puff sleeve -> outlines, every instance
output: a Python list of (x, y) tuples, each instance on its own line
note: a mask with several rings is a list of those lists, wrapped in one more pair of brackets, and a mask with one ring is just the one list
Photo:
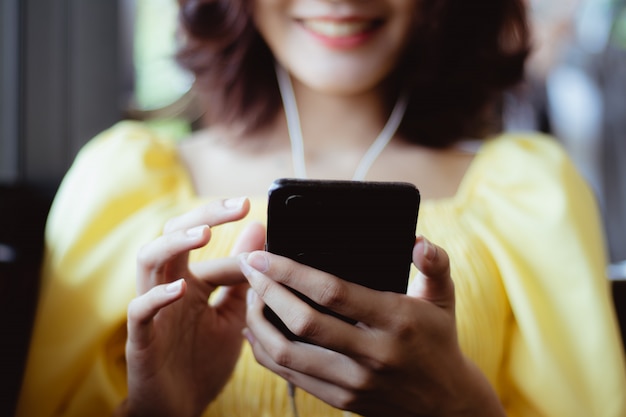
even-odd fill
[(607, 262), (601, 226), (594, 196), (559, 145), (549, 138), (518, 136), (487, 144), (491, 163), (482, 165), (486, 171), (481, 173), (473, 191), (484, 221), (480, 233), (495, 260), (511, 307), (512, 319), (509, 329), (507, 354), (504, 359), (502, 384), (503, 400), (510, 416), (626, 417), (626, 369), (608, 282), (605, 272)]
[(46, 229), (46, 250), (42, 274), (41, 293), (24, 381), (18, 405), (17, 416), (78, 416), (88, 409), (91, 416), (108, 415), (126, 394), (124, 350), (126, 335), (126, 306), (135, 295), (135, 257), (138, 249), (159, 234), (165, 221), (183, 210), (193, 191), (185, 170), (179, 162), (173, 142), (160, 138), (142, 125), (134, 122), (122, 122), (92, 140), (82, 149), (61, 185), (50, 212)]

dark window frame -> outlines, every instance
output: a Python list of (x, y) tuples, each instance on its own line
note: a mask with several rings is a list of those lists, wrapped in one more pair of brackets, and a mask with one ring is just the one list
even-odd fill
[(2, 100), (0, 139), (0, 181), (4, 184), (29, 184), (53, 194), (78, 151), (91, 137), (121, 119), (124, 113), (122, 98), (123, 80), (121, 13), (123, 0), (112, 1), (58, 0), (3, 0), (0, 21), (0, 34), (3, 40), (0, 44)]

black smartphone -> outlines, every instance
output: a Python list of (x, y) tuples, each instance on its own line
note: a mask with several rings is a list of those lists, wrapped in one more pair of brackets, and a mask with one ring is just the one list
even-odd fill
[[(340, 278), (381, 291), (406, 292), (411, 264), (420, 199), (419, 191), (413, 184), (401, 182), (387, 182), (311, 180), (283, 178), (274, 181), (269, 190), (266, 250), (292, 259), (298, 262), (332, 274)], [(299, 340), (267, 306), (264, 315), (291, 340)], [(350, 322), (354, 322), (320, 306), (296, 291), (292, 291), (318, 310)]]

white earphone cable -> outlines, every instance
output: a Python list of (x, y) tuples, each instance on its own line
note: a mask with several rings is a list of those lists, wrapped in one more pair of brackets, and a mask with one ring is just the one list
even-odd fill
[[(297, 104), (290, 77), (286, 70), (277, 62), (276, 67), (277, 78), (280, 92), (286, 116), (289, 136), (291, 142), (293, 166), (295, 175), (299, 178), (307, 178), (306, 161), (304, 149), (304, 144)], [(364, 180), (371, 166), (394, 136), (404, 116), (408, 102), (408, 95), (405, 93), (399, 97), (383, 129), (361, 159), (351, 180), (360, 181)]]

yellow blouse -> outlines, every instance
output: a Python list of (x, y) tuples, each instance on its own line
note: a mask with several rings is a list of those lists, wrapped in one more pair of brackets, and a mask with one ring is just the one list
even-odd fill
[[(625, 365), (605, 271), (605, 248), (593, 195), (556, 142), (543, 136), (505, 134), (484, 144), (469, 169), (455, 198), (422, 202), (417, 230), (449, 251), (457, 292), (457, 312), (460, 342), (465, 353), (476, 362), (494, 386), (510, 416), (626, 417), (626, 388)], [(126, 307), (135, 294), (135, 257), (140, 246), (158, 236), (166, 220), (206, 201), (197, 197), (173, 142), (137, 123), (122, 122), (95, 138), (82, 150), (62, 184), (51, 210), (46, 235), (47, 251), (43, 270), (42, 293), (17, 416), (107, 416), (126, 395), (124, 350)], [(204, 416), (290, 416), (285, 382), (258, 365), (246, 344), (233, 376), (220, 396), (209, 407)], [(194, 259), (226, 256), (236, 235), (248, 221), (265, 221), (266, 197), (253, 198), (251, 214), (242, 222), (215, 227), (210, 245), (194, 253)], [(343, 414), (300, 390), (296, 396), (301, 417), (329, 417)]]

